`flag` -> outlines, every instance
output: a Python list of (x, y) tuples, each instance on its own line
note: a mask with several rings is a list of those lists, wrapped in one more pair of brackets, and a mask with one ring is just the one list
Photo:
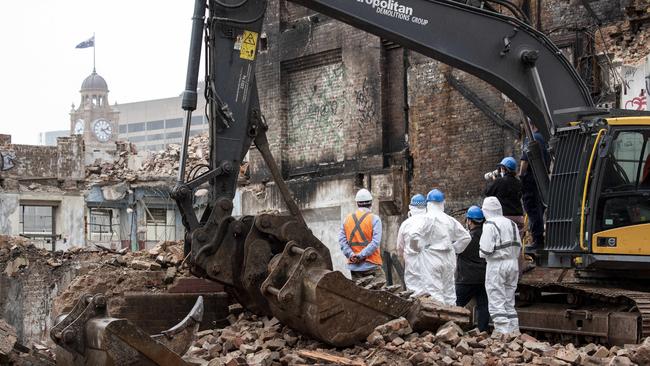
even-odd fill
[(94, 47), (95, 40), (94, 34), (92, 37), (78, 44), (75, 48), (83, 48)]

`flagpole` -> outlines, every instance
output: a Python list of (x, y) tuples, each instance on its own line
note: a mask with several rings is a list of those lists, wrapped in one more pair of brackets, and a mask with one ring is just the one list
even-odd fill
[(95, 33), (93, 33), (93, 73), (96, 73), (95, 62)]

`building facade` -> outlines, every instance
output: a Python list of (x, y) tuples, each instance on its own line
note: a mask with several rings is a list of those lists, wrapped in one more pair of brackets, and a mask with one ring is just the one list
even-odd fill
[[(448, 211), (459, 215), (472, 204), (480, 203), (486, 185), (482, 174), (492, 170), (504, 156), (514, 156), (518, 161), (521, 147), (520, 118), (517, 107), (499, 91), (475, 77), (285, 0), (269, 0), (257, 65), (257, 82), (262, 110), (269, 125), (268, 137), (274, 156), (298, 203), (305, 212), (306, 220), (315, 233), (331, 250), (337, 269), (345, 266), (336, 240), (341, 220), (354, 209), (354, 194), (361, 186), (370, 189), (375, 197), (373, 209), (384, 221), (383, 250), (394, 249), (397, 227), (406, 215), (408, 198), (415, 193), (426, 193), (434, 187), (446, 192)], [(556, 0), (523, 0), (514, 2), (526, 13), (532, 25), (549, 36), (574, 65), (589, 87), (596, 102), (602, 106), (620, 107), (621, 82), (615, 78), (621, 65), (638, 63), (650, 53), (647, 41), (650, 34), (646, 13), (648, 0), (571, 2)], [(241, 188), (243, 214), (254, 214), (262, 210), (287, 211), (263, 161), (253, 147), (250, 156), (250, 185)]]
[(67, 137), (71, 135), (69, 130), (59, 130), (57, 131), (51, 131), (43, 132), (39, 133), (39, 137), (38, 142), (39, 145), (52, 146), (57, 146), (57, 137)]
[(84, 196), (80, 188), (84, 179), (84, 152), (83, 143), (80, 136), (64, 137), (58, 138), (56, 146), (39, 146), (11, 144), (10, 136), (4, 135), (0, 147), (3, 152), (9, 152), (15, 157), (12, 168), (0, 172), (0, 234), (9, 235), (19, 235), (32, 238), (37, 246), (50, 250), (65, 250), (72, 246), (81, 246), (85, 245), (84, 221)]
[[(185, 123), (185, 113), (181, 108), (182, 96), (120, 104), (113, 105), (120, 112), (119, 139), (134, 143), (139, 151), (156, 151), (163, 150), (169, 144), (181, 144), (183, 131)], [(190, 135), (192, 136), (207, 131), (207, 120), (205, 116), (205, 101), (201, 97), (198, 106), (192, 117)], [(202, 95), (200, 89), (198, 94)]]

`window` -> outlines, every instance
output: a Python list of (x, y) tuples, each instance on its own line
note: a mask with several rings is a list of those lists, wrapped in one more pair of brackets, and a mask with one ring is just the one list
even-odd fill
[(165, 125), (167, 129), (173, 128), (177, 128), (182, 127), (183, 124), (183, 120), (181, 118), (177, 118), (177, 119), (166, 120)]
[(163, 144), (157, 144), (153, 145), (146, 145), (143, 150), (158, 152), (156, 151), (165, 150), (165, 145)]
[(605, 230), (628, 225), (632, 225), (650, 222), (650, 196), (647, 191), (650, 187), (650, 131), (622, 131), (616, 135), (610, 144), (608, 152), (603, 163), (601, 196), (598, 203), (597, 230)]
[(96, 209), (92, 208), (94, 209), (90, 209), (90, 216), (88, 226), (89, 226), (88, 231), (90, 236), (89, 239), (92, 240), (104, 241), (111, 240), (113, 233), (112, 225), (113, 219), (113, 214), (112, 210), (108, 209)]
[(43, 206), (21, 205), (20, 208), (20, 212), (19, 223), (21, 235), (25, 236), (34, 240), (37, 247), (51, 250), (55, 250), (55, 244), (56, 236), (54, 227), (54, 207), (50, 206)]
[(148, 208), (145, 210), (146, 218), (146, 241), (175, 240), (175, 211), (164, 208)]
[(629, 196), (614, 197), (604, 200), (603, 211), (603, 215), (604, 219), (601, 228), (605, 230), (623, 226), (640, 224), (650, 222), (650, 198), (639, 195), (631, 195)]
[(201, 116), (193, 116), (191, 120), (191, 125), (198, 125), (203, 123), (203, 117)]
[(641, 183), (641, 185), (650, 184), (644, 174), (648, 152), (648, 140), (650, 136), (650, 132), (628, 131), (623, 131), (618, 134), (615, 139), (611, 142), (610, 151), (605, 161), (605, 173), (603, 183), (603, 191), (607, 192), (632, 190), (636, 188), (637, 184)]
[(166, 139), (180, 139), (182, 136), (182, 132), (171, 132), (166, 134)]
[(148, 122), (146, 123), (146, 127), (148, 131), (163, 129), (165, 128), (165, 125), (163, 120), (158, 120), (160, 121), (154, 121)]
[(133, 143), (141, 142), (145, 141), (146, 137), (147, 136), (143, 135), (141, 136), (134, 136), (128, 137), (128, 140)]
[(139, 122), (141, 123), (133, 123), (128, 125), (128, 131), (129, 133), (134, 132), (140, 132), (145, 130), (145, 123), (143, 122)]
[(21, 206), (20, 217), (21, 233), (26, 234), (52, 234), (53, 230), (53, 207), (49, 206), (28, 206), (24, 205)]
[(119, 134), (123, 134), (127, 133), (127, 125), (119, 125)]
[(164, 134), (155, 134), (151, 135), (147, 135), (147, 141), (151, 141), (162, 140), (166, 137), (165, 136)]

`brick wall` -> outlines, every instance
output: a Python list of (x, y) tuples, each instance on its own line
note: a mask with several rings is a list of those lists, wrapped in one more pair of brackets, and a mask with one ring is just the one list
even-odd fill
[(83, 157), (84, 147), (83, 142), (80, 136), (58, 138), (57, 146), (19, 145), (21, 144), (7, 145), (6, 149), (15, 153), (15, 167), (2, 173), (4, 177), (27, 180), (34, 179), (39, 179), (80, 180), (84, 179), (85, 174)]
[[(257, 78), (261, 107), (269, 125), (268, 137), (272, 152), (287, 178), (310, 174), (323, 174), (323, 170), (346, 167), (355, 170), (362, 160), (363, 170), (382, 169), (382, 142), (381, 93), (379, 87), (381, 80), (380, 53), (380, 41), (375, 37), (323, 16), (309, 17), (313, 12), (285, 1), (274, 0), (269, 2), (264, 29), (268, 42), (268, 49), (260, 53), (257, 65)], [(252, 150), (250, 156), (251, 163), (250, 168), (253, 182), (268, 180), (270, 176), (257, 152)]]
[[(24, 344), (30, 344), (34, 342), (43, 342), (49, 339), (49, 331), (52, 324), (51, 313), (54, 299), (62, 289), (66, 288), (78, 271), (79, 263), (68, 262), (57, 268), (53, 268), (43, 262), (39, 262), (37, 258), (26, 256), (29, 262), (26, 268), (10, 277), (5, 272), (0, 272), (0, 316), (16, 329), (19, 341)], [(4, 266), (0, 264), (0, 268), (4, 270)]]
[[(353, 173), (385, 168), (391, 165), (409, 167), (409, 156), (397, 153), (407, 148), (412, 158), (410, 193), (423, 192), (437, 186), (446, 191), (450, 206), (459, 208), (480, 201), (485, 184), (481, 176), (505, 156), (520, 157), (520, 134), (497, 126), (446, 82), (445, 76), (450, 74), (459, 79), (495, 111), (516, 124), (520, 119), (517, 107), (495, 89), (478, 79), (410, 51), (405, 53), (401, 48), (284, 0), (271, 0), (265, 24), (269, 47), (259, 57), (257, 75), (262, 107), (270, 126), (268, 134), (274, 155), (282, 167), (286, 178), (314, 175), (335, 177), (339, 172)], [(648, 40), (647, 0), (589, 0), (593, 15), (581, 1), (557, 0), (520, 0), (527, 3), (533, 26), (537, 25), (560, 46), (586, 80), (598, 102), (615, 101), (614, 88), (609, 85), (613, 74), (609, 59), (602, 54), (606, 48), (612, 60), (633, 61), (647, 55)], [(269, 176), (254, 150), (251, 154), (251, 170), (254, 182), (268, 180)], [(325, 58), (340, 49), (340, 61)], [(603, 35), (595, 25), (595, 17), (603, 23)], [(326, 170), (337, 165), (341, 170)], [(536, 13), (539, 3), (541, 16)], [(408, 81), (404, 90), (404, 76)]]
[(440, 188), (446, 193), (448, 204), (454, 208), (468, 205), (473, 202), (478, 202), (485, 186), (483, 173), (493, 170), (498, 162), (505, 156), (516, 154), (517, 140), (513, 134), (497, 126), (446, 82), (445, 74), (452, 73), (493, 107), (497, 112), (504, 112), (506, 108), (505, 103), (499, 92), (478, 79), (420, 55), (412, 54), (410, 60), (408, 93), (409, 97), (409, 144), (414, 163), (413, 168), (412, 193), (418, 192), (425, 194), (434, 187)]

